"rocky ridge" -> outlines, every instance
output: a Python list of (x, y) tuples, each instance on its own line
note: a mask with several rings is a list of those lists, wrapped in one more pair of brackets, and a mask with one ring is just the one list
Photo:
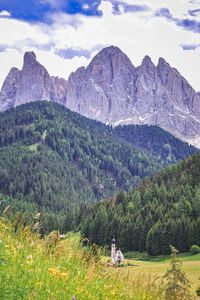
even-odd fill
[(36, 56), (34, 52), (26, 52), (24, 56), (24, 60), (23, 67), (21, 71), (15, 68), (12, 68), (5, 80), (3, 84), (2, 89), (0, 95), (0, 110), (5, 110), (9, 108), (18, 106), (25, 103), (39, 100), (43, 100), (62, 103), (66, 101), (66, 96), (67, 80), (55, 77), (51, 77), (45, 68), (36, 60)]
[(24, 56), (24, 63), (22, 71), (12, 67), (2, 87), (0, 95), (0, 110), (4, 110), (28, 102), (39, 100), (44, 100), (58, 102), (64, 105), (70, 109), (90, 118), (114, 125), (125, 124), (146, 124), (157, 125), (195, 146), (200, 147), (200, 94), (195, 91), (176, 69), (173, 68), (161, 57), (156, 67), (149, 56), (145, 56), (140, 67), (135, 67), (127, 56), (117, 47), (112, 46), (103, 49), (94, 57), (87, 68), (83, 67), (77, 69), (77, 71), (70, 74), (68, 80), (50, 76), (44, 67), (38, 63), (33, 52), (26, 52)]

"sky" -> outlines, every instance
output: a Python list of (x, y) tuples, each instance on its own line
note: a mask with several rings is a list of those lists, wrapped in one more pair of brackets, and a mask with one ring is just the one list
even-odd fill
[(149, 55), (156, 66), (159, 58), (163, 57), (170, 65), (178, 70), (188, 81), (196, 91), (200, 91), (200, 0), (74, 0), (0, 0), (0, 88), (11, 67), (22, 68), (24, 51), (35, 51), (38, 60), (48, 71), (50, 75), (62, 77), (67, 79), (70, 73), (81, 66), (87, 66), (91, 60), (102, 48), (112, 45), (119, 47), (131, 60), (134, 66), (140, 65), (145, 55)]

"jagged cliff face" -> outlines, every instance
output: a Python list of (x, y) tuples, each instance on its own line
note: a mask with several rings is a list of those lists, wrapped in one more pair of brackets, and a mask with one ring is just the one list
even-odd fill
[(15, 105), (15, 99), (17, 90), (19, 87), (20, 81), (21, 71), (16, 68), (11, 68), (11, 69), (3, 84), (2, 89), (0, 95), (0, 109), (1, 111), (4, 110), (11, 108)]
[(131, 62), (125, 54), (116, 47), (110, 47), (104, 49), (96, 55), (87, 68), (79, 68), (76, 72), (71, 74), (68, 81), (67, 97), (66, 106), (90, 118), (96, 119), (106, 123), (113, 123), (119, 120), (125, 116), (128, 110), (132, 108), (131, 102), (133, 102), (134, 96), (134, 91), (135, 69)]
[(76, 72), (71, 74), (68, 83), (66, 106), (71, 109), (90, 118), (96, 119), (105, 123), (109, 123), (114, 125), (125, 124), (146, 124), (157, 125), (169, 131), (176, 136), (193, 144), (200, 147), (200, 95), (196, 93), (185, 79), (181, 76), (177, 70), (173, 68), (161, 57), (156, 67), (152, 62), (150, 57), (146, 56), (143, 60), (141, 66), (135, 68), (129, 59), (121, 50), (116, 47), (109, 47), (104, 49), (95, 56), (87, 68), (80, 68)]
[(111, 46), (100, 51), (93, 59), (87, 68), (82, 67), (70, 75), (68, 81), (55, 77), (50, 77), (46, 69), (37, 62), (34, 52), (27, 52), (24, 57), (24, 63), (22, 71), (12, 68), (5, 81), (0, 94), (0, 110), (2, 110), (28, 102), (38, 100), (42, 100), (55, 101), (63, 104), (70, 109), (90, 118), (114, 125), (123, 124), (148, 124), (157, 125), (169, 131), (176, 136), (196, 146), (200, 147), (200, 94), (195, 92), (186, 80), (161, 57), (156, 67), (152, 62), (150, 57), (146, 56), (139, 67), (134, 67), (130, 60), (119, 48)]
[(5, 110), (11, 107), (15, 107), (21, 104), (25, 103), (39, 100), (56, 101), (63, 104), (66, 100), (66, 96), (67, 81), (56, 77), (50, 77), (47, 71), (42, 65), (37, 62), (36, 57), (34, 52), (26, 52), (24, 56), (24, 62), (23, 67), (21, 71), (15, 68), (12, 68), (4, 82), (0, 95), (0, 110)]

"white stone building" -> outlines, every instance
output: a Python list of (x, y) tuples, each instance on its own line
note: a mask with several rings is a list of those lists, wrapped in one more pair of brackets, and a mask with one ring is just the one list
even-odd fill
[(120, 250), (117, 250), (116, 252), (116, 243), (115, 239), (112, 240), (111, 249), (111, 260), (112, 264), (124, 264), (124, 256)]

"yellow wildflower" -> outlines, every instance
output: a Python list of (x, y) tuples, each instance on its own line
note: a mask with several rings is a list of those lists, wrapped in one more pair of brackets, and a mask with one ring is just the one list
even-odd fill
[(115, 296), (116, 292), (114, 289), (109, 293), (113, 296)]
[(67, 279), (69, 276), (70, 271), (69, 273), (69, 271), (65, 273), (61, 273), (60, 276), (61, 278), (64, 277)]

